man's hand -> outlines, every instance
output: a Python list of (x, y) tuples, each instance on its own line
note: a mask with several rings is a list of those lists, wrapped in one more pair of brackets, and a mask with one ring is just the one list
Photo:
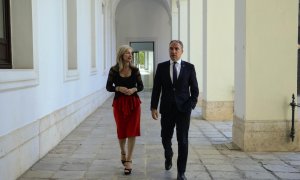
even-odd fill
[(152, 116), (152, 117), (154, 120), (158, 120), (158, 113), (157, 109), (153, 109), (151, 110)]

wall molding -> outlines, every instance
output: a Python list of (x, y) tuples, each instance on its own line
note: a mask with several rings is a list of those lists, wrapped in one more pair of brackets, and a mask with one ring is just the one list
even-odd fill
[(290, 137), (289, 138), (291, 126), (291, 120), (244, 120), (236, 116), (234, 116), (232, 131), (233, 135), (233, 143), (240, 147), (244, 151), (287, 151), (291, 152), (300, 150), (300, 133), (299, 121), (295, 120), (295, 128), (296, 132), (294, 141), (293, 143)]
[[(74, 102), (43, 117), (6, 135), (0, 137), (0, 170), (1, 178), (8, 179), (16, 179), (20, 176), (35, 163), (44, 156), (52, 149), (83, 121), (99, 107), (103, 104), (104, 101), (112, 95), (104, 88), (100, 90)], [(9, 167), (5, 165), (9, 163)]]

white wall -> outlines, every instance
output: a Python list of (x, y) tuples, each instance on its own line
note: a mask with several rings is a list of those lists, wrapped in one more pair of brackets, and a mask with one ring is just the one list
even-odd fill
[(49, 0), (47, 1), (39, 2), (37, 14), (38, 18), (36, 24), (37, 28), (36, 39), (38, 55), (34, 61), (38, 61), (39, 77), (39, 84), (35, 87), (10, 90), (0, 92), (0, 136), (10, 132), (34, 121), (50, 113), (55, 110), (65, 106), (94, 92), (104, 87), (106, 79), (106, 75), (99, 73), (95, 75), (90, 75), (90, 62), (91, 57), (90, 50), (91, 45), (90, 38), (90, 21), (86, 20), (89, 18), (89, 4), (82, 0), (79, 1), (79, 12), (82, 14), (79, 16), (78, 37), (78, 51), (78, 60), (80, 75), (79, 79), (75, 81), (64, 81), (63, 78), (63, 53), (62, 55), (63, 44), (61, 36), (62, 32), (62, 9), (60, 0)]
[(121, 0), (117, 7), (116, 14), (116, 30), (117, 46), (120, 46), (122, 44), (127, 44), (131, 41), (155, 41), (155, 54), (156, 66), (158, 62), (161, 62), (169, 59), (168, 50), (168, 45), (171, 38), (171, 21), (166, 10), (161, 2), (157, 1), (141, 0)]
[[(64, 17), (65, 11), (62, 0), (32, 0), (32, 39), (33, 59), (34, 65), (33, 69), (0, 69), (0, 178), (8, 179), (15, 179), (52, 148), (61, 140), (105, 100), (111, 93), (106, 92), (105, 88), (107, 75), (100, 67), (102, 56), (97, 56), (96, 63), (98, 65), (95, 70), (91, 67), (92, 59), (91, 49), (93, 41), (91, 39), (91, 1), (81, 0), (77, 0), (77, 22), (77, 57), (78, 73), (76, 78), (72, 79), (65, 79), (65, 73), (67, 70), (65, 65), (66, 59), (65, 53), (67, 52), (65, 38)], [(25, 14), (31, 15), (30, 8), (24, 8)], [(101, 1), (96, 1), (97, 6), (101, 9)], [(102, 30), (98, 28), (99, 34)], [(16, 39), (13, 43), (18, 43)], [(14, 28), (23, 28), (21, 27), (11, 27)], [(20, 159), (22, 163), (18, 162)]]

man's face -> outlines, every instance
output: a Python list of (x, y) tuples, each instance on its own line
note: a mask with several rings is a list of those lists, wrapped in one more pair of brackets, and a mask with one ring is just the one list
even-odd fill
[(169, 53), (171, 60), (176, 61), (180, 59), (183, 52), (183, 50), (179, 43), (174, 42), (170, 44), (169, 47)]

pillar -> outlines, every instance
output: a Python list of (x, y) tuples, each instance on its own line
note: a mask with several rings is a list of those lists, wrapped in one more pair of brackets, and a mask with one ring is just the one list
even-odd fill
[(188, 0), (179, 0), (181, 1), (177, 1), (179, 14), (179, 24), (178, 22), (179, 28), (179, 39), (183, 42), (184, 48), (184, 52), (182, 56), (182, 59), (188, 61), (189, 61), (190, 56), (189, 51), (190, 53), (189, 40), (189, 27), (188, 10)]
[(203, 101), (202, 105), (203, 109), (203, 118), (207, 120), (233, 120), (233, 107), (234, 85), (234, 0), (221, 1), (219, 0), (203, 0), (204, 16), (204, 27), (203, 32), (204, 42), (203, 47), (204, 51), (203, 66)]
[(179, 39), (178, 33), (179, 29), (178, 22), (179, 22), (178, 15), (178, 5), (177, 0), (172, 0), (172, 7), (171, 5), (172, 11), (172, 35), (171, 39)]
[(293, 143), (289, 136), (291, 125), (291, 108), (289, 105), (292, 94), (297, 92), (297, 43), (298, 13), (298, 0), (292, 0), (286, 1), (280, 0), (235, 0), (235, 11), (235, 85), (233, 135), (233, 143), (240, 147), (243, 151), (300, 151), (299, 137), (300, 133), (299, 124), (299, 118), (296, 118), (296, 136)]
[(189, 16), (188, 14), (190, 29), (189, 38), (190, 46), (189, 44), (190, 50), (190, 62), (195, 66), (198, 83), (199, 89), (199, 94), (198, 105), (201, 106), (203, 94), (203, 44), (204, 40), (203, 35), (203, 0), (189, 0)]

